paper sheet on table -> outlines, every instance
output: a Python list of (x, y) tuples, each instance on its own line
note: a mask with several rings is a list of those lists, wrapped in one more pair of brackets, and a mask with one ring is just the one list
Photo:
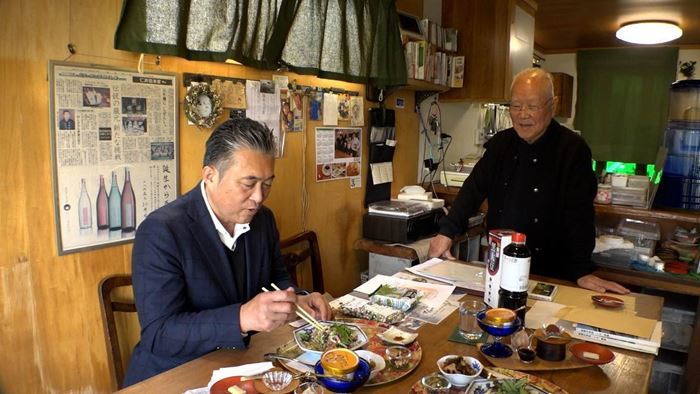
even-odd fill
[(533, 330), (551, 324), (556, 324), (559, 320), (558, 315), (561, 310), (567, 306), (552, 302), (540, 301), (536, 301), (528, 311), (527, 311), (525, 319), (525, 327)]
[(273, 366), (272, 362), (261, 362), (259, 363), (255, 363), (232, 367), (221, 368), (213, 371), (211, 379), (208, 385), (209, 388), (218, 381), (225, 378), (235, 376), (251, 376), (264, 373), (274, 367)]
[[(553, 301), (559, 304), (563, 304), (569, 306), (573, 306), (591, 309), (602, 309), (605, 307), (599, 307), (594, 304), (591, 299), (591, 296), (601, 294), (601, 293), (588, 290), (582, 288), (567, 286), (559, 286), (558, 292), (555, 296)], [(632, 314), (636, 314), (635, 310), (636, 302), (635, 298), (631, 296), (612, 294), (613, 297), (623, 300), (625, 304), (623, 308), (615, 309), (616, 313), (623, 312)]]
[(375, 291), (382, 285), (388, 285), (405, 288), (413, 289), (419, 291), (421, 295), (420, 303), (430, 308), (440, 308), (449, 297), (455, 289), (455, 285), (444, 285), (425, 283), (408, 280), (382, 275), (377, 275), (353, 290), (367, 295), (371, 294)]
[(484, 291), (484, 268), (461, 263), (457, 261), (444, 260), (437, 258), (433, 258), (421, 264), (406, 269), (418, 275), (445, 281), (452, 283), (457, 287), (480, 291)]
[(559, 317), (564, 320), (576, 323), (581, 323), (592, 326), (649, 339), (653, 334), (657, 321), (651, 319), (639, 317), (628, 313), (621, 313), (617, 311), (613, 311), (598, 309), (594, 309), (575, 307), (563, 309), (559, 312)]

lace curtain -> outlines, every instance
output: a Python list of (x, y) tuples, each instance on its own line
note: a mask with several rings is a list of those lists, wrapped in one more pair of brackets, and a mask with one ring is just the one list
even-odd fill
[(124, 0), (120, 21), (115, 36), (115, 48), (128, 51), (177, 56), (189, 59), (222, 62), (230, 58), (250, 67), (274, 70), (284, 66), (298, 73), (383, 87), (406, 85), (406, 66), (400, 38), (398, 18), (395, 8), (395, 0), (148, 0)]

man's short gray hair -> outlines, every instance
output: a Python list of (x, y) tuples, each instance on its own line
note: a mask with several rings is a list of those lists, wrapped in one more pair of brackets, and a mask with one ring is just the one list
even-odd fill
[(203, 165), (213, 167), (223, 174), (230, 166), (236, 152), (243, 150), (253, 150), (274, 157), (276, 152), (274, 136), (271, 130), (266, 126), (261, 123), (247, 118), (241, 119), (231, 119), (224, 122), (211, 134), (206, 143), (206, 149), (203, 161)]
[(545, 88), (549, 96), (548, 99), (554, 97), (553, 79), (551, 74), (545, 70), (541, 68), (534, 67), (525, 69), (516, 74), (513, 78), (510, 89), (511, 93), (516, 82), (522, 79), (526, 79), (530, 78), (535, 79), (541, 79), (545, 80), (547, 84)]

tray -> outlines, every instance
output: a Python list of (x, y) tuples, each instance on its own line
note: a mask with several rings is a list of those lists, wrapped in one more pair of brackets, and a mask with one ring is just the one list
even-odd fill
[[(386, 367), (365, 383), (364, 387), (373, 386), (389, 383), (401, 378), (411, 373), (418, 365), (422, 357), (422, 349), (418, 340), (415, 340), (405, 347), (411, 349), (412, 355), (408, 368), (400, 370), (395, 369), (387, 362)], [(366, 345), (361, 348), (373, 352), (384, 358), (385, 350), (390, 345), (383, 341), (377, 334), (382, 333), (391, 327), (390, 325), (368, 320), (344, 318), (338, 320), (358, 325), (365, 333), (369, 339)], [(304, 353), (293, 340), (278, 349), (278, 353), (291, 357), (298, 357)], [(292, 363), (280, 360), (282, 366), (294, 373), (301, 372), (293, 367)]]
[[(567, 394), (567, 392), (561, 388), (547, 380), (525, 373), (513, 370), (502, 368), (484, 368), (491, 375), (490, 379), (494, 380), (499, 379), (506, 379), (510, 378), (519, 379), (526, 378), (529, 384), (544, 392), (555, 394)], [(421, 378), (416, 381), (408, 392), (412, 394), (427, 394), (421, 383)], [(465, 388), (453, 388), (448, 392), (451, 394), (461, 394), (465, 393)], [(484, 380), (477, 377), (467, 388), (467, 393), (473, 392), (472, 388), (477, 380)]]
[(258, 393), (256, 394), (283, 394), (292, 392), (299, 384), (299, 379), (293, 379), (292, 382), (280, 391), (272, 391), (263, 384), (261, 379), (251, 380), (241, 382), (241, 377), (239, 376), (230, 377), (224, 378), (216, 382), (210, 389), (210, 394), (229, 394), (228, 388), (232, 386), (237, 386), (247, 391), (246, 394)]
[[(572, 369), (588, 367), (592, 364), (584, 362), (573, 356), (570, 348), (574, 342), (568, 344), (565, 359), (561, 361), (549, 361), (536, 357), (534, 361), (528, 364), (521, 362), (515, 349), (512, 356), (507, 358), (496, 358), (490, 357), (480, 352), (484, 359), (494, 366), (513, 370), (528, 371), (555, 370)], [(477, 347), (480, 351), (482, 344), (478, 344)]]

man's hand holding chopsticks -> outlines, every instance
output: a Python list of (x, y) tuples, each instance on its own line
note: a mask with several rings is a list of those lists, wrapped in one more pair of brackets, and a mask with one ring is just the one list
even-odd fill
[(297, 300), (297, 304), (303, 308), (313, 316), (317, 320), (332, 320), (332, 311), (329, 304), (321, 294), (316, 292), (310, 294), (298, 296)]
[(271, 331), (280, 326), (288, 321), (296, 319), (296, 303), (298, 299), (292, 287), (286, 290), (264, 292), (257, 295), (252, 299), (246, 303), (241, 305), (240, 312), (240, 328), (242, 332), (256, 331), (267, 332)]

